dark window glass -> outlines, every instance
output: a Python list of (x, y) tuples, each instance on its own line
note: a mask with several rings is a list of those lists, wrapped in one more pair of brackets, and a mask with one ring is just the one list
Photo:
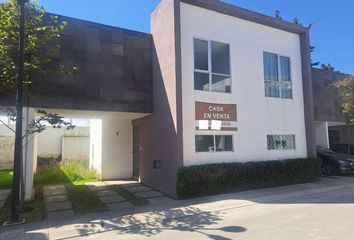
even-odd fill
[(219, 135), (215, 136), (215, 147), (217, 152), (224, 151), (233, 151), (233, 145), (232, 136), (217, 136)]
[(268, 53), (264, 52), (264, 77), (265, 81), (278, 81), (278, 64), (277, 55), (275, 54)]
[(211, 135), (197, 135), (196, 137), (195, 135), (196, 152), (213, 152), (214, 150), (214, 137)]
[(281, 81), (285, 81), (289, 82), (291, 81), (290, 72), (290, 59), (287, 57), (280, 56), (280, 72), (281, 76), (280, 79)]
[(230, 93), (231, 91), (231, 81), (229, 76), (215, 75), (214, 73), (212, 76), (212, 91), (217, 92), (223, 92)]
[(194, 40), (194, 61), (195, 69), (208, 71), (208, 42), (203, 40), (195, 39)]
[(194, 75), (194, 89), (197, 90), (201, 90), (208, 91), (210, 90), (209, 75), (210, 74), (206, 73), (195, 72)]
[(211, 48), (212, 68), (212, 72), (214, 73), (218, 73), (228, 75), (230, 75), (230, 59), (229, 46), (230, 45), (211, 41)]

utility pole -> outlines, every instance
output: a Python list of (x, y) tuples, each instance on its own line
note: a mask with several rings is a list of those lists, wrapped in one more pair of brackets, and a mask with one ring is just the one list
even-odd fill
[(20, 212), (20, 206), (21, 178), (23, 169), (22, 168), (23, 150), (22, 152), (23, 142), (22, 135), (23, 103), (23, 97), (24, 93), (23, 89), (24, 75), (24, 68), (25, 46), (25, 5), (30, 0), (17, 0), (20, 10), (20, 17), (19, 40), (19, 50), (18, 73), (17, 85), (16, 118), (16, 128), (15, 141), (14, 164), (14, 170), (12, 190), (12, 200), (11, 217), (10, 224), (22, 223), (19, 216)]

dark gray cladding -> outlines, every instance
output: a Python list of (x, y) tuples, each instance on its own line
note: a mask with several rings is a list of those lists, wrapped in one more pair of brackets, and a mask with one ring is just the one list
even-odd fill
[(336, 89), (333, 85), (336, 81), (341, 80), (349, 76), (350, 75), (342, 73), (335, 71), (334, 72), (328, 71), (324, 71), (319, 69), (313, 68), (312, 71), (313, 87), (314, 107), (315, 121), (345, 122), (345, 121), (341, 112), (341, 101), (338, 93)]
[[(67, 67), (75, 66), (79, 69), (75, 74), (64, 74), (52, 76), (37, 76), (33, 78), (33, 87), (35, 97), (31, 97), (30, 105), (34, 107), (50, 108), (92, 110), (152, 113), (152, 36), (149, 34), (137, 32), (66, 17), (59, 16), (59, 21), (67, 21), (68, 25), (64, 31), (60, 40), (61, 48), (58, 58), (53, 62), (54, 66), (63, 65)], [(0, 95), (0, 105), (11, 105), (11, 99)]]

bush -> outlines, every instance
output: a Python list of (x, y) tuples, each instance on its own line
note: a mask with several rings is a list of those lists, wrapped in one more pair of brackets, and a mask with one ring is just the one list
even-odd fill
[(178, 173), (177, 192), (178, 197), (182, 199), (206, 195), (230, 192), (240, 190), (246, 190), (258, 188), (278, 186), (314, 181), (320, 177), (321, 173), (320, 167), (321, 163), (319, 159), (292, 159), (288, 160), (270, 161), (238, 163), (229, 163), (200, 165), (181, 168)]

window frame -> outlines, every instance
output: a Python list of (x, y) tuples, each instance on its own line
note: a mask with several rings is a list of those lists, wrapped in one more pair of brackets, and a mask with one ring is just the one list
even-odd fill
[[(297, 149), (296, 142), (296, 134), (267, 134), (266, 136), (266, 140), (267, 150), (270, 151), (293, 151)], [(284, 147), (279, 148), (275, 148), (273, 149), (269, 148), (268, 141), (268, 136), (280, 136), (281, 141), (282, 141), (282, 137), (289, 136), (293, 136), (294, 144), (293, 143), (294, 147), (295, 148), (282, 148)]]
[[(197, 37), (193, 37), (192, 41), (193, 51), (193, 77), (194, 91), (210, 92), (214, 93), (231, 94), (232, 92), (232, 77), (231, 58), (231, 46), (229, 43), (225, 43), (220, 41), (216, 41), (204, 38)], [(219, 73), (213, 73), (212, 70), (212, 42), (228, 45), (229, 47), (229, 63), (230, 75)], [(207, 42), (208, 52), (207, 57), (208, 55), (208, 70), (206, 70), (196, 69), (195, 62), (195, 44), (195, 40), (205, 41)], [(212, 89), (213, 83), (213, 75), (224, 77), (228, 77), (230, 80), (230, 92), (225, 92), (213, 91), (213, 87)], [(195, 89), (195, 73), (199, 73), (208, 74), (209, 80), (209, 90), (205, 90)]]
[[(235, 152), (234, 147), (234, 134), (196, 134), (194, 135), (195, 153), (199, 154), (204, 153), (230, 153)], [(214, 151), (201, 152), (197, 151), (197, 146), (196, 137), (198, 136), (213, 136), (213, 147)], [(230, 151), (215, 151), (216, 149), (216, 136), (231, 136), (232, 142), (232, 150)]]
[[(274, 53), (269, 51), (263, 51), (263, 72), (264, 86), (264, 90), (265, 92), (266, 84), (267, 83), (275, 83), (278, 85), (277, 87), (279, 91), (279, 97), (269, 96), (266, 95), (266, 91), (265, 93), (265, 97), (272, 98), (278, 98), (282, 99), (293, 100), (294, 99), (293, 82), (292, 65), (292, 61), (291, 56), (290, 56), (283, 54)], [(277, 81), (267, 80), (265, 78), (265, 68), (264, 55), (265, 53), (270, 54), (276, 55), (277, 57)], [(289, 74), (290, 81), (282, 81), (281, 78), (281, 60), (280, 62), (281, 57), (284, 57), (289, 59)], [(292, 96), (289, 98), (282, 97), (282, 94), (281, 89), (282, 83), (287, 83), (291, 85)]]

